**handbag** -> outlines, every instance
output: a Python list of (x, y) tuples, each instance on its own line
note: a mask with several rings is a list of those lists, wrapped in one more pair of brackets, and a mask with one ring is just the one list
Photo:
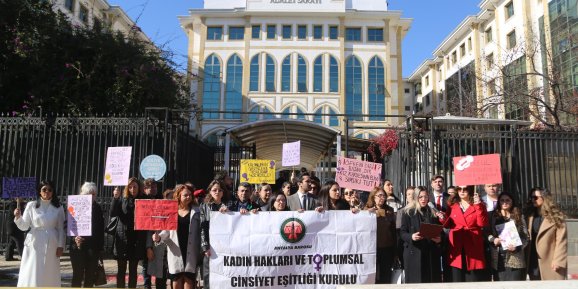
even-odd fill
[(95, 280), (94, 284), (95, 286), (99, 286), (107, 284), (107, 281), (106, 274), (103, 262), (103, 260), (99, 258), (95, 274)]
[(402, 267), (400, 262), (398, 260), (394, 265), (392, 271), (391, 278), (391, 284), (404, 284), (405, 282), (405, 273), (403, 268)]
[(118, 224), (118, 217), (115, 216), (115, 217), (110, 218), (110, 220), (108, 224), (105, 229), (106, 234), (115, 235)]

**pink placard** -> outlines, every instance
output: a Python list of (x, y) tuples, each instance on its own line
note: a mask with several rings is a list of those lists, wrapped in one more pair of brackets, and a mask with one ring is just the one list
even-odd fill
[(178, 205), (176, 200), (135, 200), (135, 230), (176, 230), (178, 221)]
[(367, 191), (371, 191), (376, 186), (380, 186), (382, 164), (341, 157), (338, 157), (338, 161), (336, 171), (336, 180), (341, 187)]
[(486, 155), (453, 157), (454, 173), (454, 185), (461, 186), (472, 185), (495, 184), (501, 184), (502, 180), (500, 158), (500, 154), (488, 154)]

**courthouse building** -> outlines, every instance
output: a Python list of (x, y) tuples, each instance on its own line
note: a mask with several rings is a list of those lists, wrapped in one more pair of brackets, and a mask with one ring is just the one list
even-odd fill
[[(188, 37), (188, 75), (198, 75), (197, 79), (191, 79), (193, 102), (204, 111), (196, 127), (197, 134), (209, 143), (215, 144), (221, 136), (243, 125), (286, 119), (285, 129), (292, 125), (305, 125), (310, 137), (314, 137), (318, 128), (324, 128), (343, 137), (345, 128), (344, 119), (348, 115), (348, 136), (366, 138), (377, 135), (387, 127), (394, 126), (404, 121), (404, 117), (388, 117), (384, 115), (405, 115), (405, 110), (402, 71), (401, 41), (409, 29), (411, 20), (401, 18), (400, 11), (387, 11), (387, 0), (205, 0), (203, 9), (190, 9), (189, 15), (178, 18)], [(275, 128), (271, 126), (261, 132), (265, 135)], [(300, 138), (308, 138), (307, 133)]]

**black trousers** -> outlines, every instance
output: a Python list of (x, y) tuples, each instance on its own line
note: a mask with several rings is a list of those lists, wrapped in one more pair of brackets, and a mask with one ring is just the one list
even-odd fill
[(81, 247), (80, 249), (73, 247), (70, 251), (70, 256), (73, 272), (71, 287), (81, 287), (90, 288), (94, 287), (94, 285), (96, 274), (96, 270), (98, 263), (99, 258), (99, 254), (91, 249), (85, 249)]
[(202, 271), (203, 283), (204, 289), (208, 289), (210, 288), (209, 284), (209, 267), (210, 257), (208, 257), (205, 255), (204, 254), (203, 261), (203, 266)]
[(377, 270), (379, 278), (376, 280), (376, 284), (390, 284), (391, 282), (392, 268), (394, 256), (394, 247), (387, 247), (385, 248), (377, 248), (376, 260)]
[(486, 269), (473, 270), (469, 271), (467, 269), (466, 255), (465, 251), (462, 251), (462, 268), (452, 267), (452, 282), (476, 282), (485, 281), (486, 275)]
[(495, 271), (494, 277), (494, 281), (522, 281), (526, 280), (525, 277), (525, 272), (526, 272), (525, 268), (511, 268), (507, 267), (502, 270), (499, 270)]
[(128, 263), (129, 276), (128, 283), (128, 288), (136, 288), (137, 282), (137, 272), (139, 260), (127, 259), (122, 258), (118, 258), (117, 261), (118, 270), (117, 273), (117, 288), (125, 288), (125, 278), (126, 274), (127, 264)]
[(6, 250), (4, 254), (5, 255), (5, 259), (8, 260), (13, 259), (14, 253), (14, 249), (16, 248), (20, 257), (22, 257), (23, 251), (24, 238), (24, 234), (13, 234), (15, 235), (10, 235), (7, 244)]
[(151, 275), (148, 274), (148, 259), (149, 258), (145, 257), (142, 262), (142, 272), (144, 283), (144, 288), (150, 289), (151, 287)]

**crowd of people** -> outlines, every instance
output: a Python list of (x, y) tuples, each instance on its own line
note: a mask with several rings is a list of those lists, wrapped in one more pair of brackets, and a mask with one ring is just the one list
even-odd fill
[[(114, 256), (117, 263), (116, 288), (136, 288), (139, 264), (141, 264), (145, 288), (152, 288), (151, 276), (155, 277), (155, 288), (165, 289), (169, 281), (172, 288), (209, 288), (210, 241), (209, 234), (211, 212), (238, 212), (242, 214), (257, 214), (261, 211), (309, 211), (346, 210), (354, 214), (366, 210), (376, 215), (376, 284), (392, 283), (392, 268), (399, 266), (405, 270), (404, 283), (491, 281), (538, 280), (559, 280), (567, 278), (567, 238), (565, 218), (547, 189), (536, 187), (529, 192), (529, 201), (523, 209), (511, 193), (501, 192), (498, 184), (488, 184), (480, 187), (468, 186), (447, 187), (442, 176), (432, 176), (429, 191), (425, 186), (409, 187), (402, 192), (401, 200), (394, 192), (393, 182), (386, 180), (369, 192), (367, 198), (362, 198), (362, 193), (350, 188), (341, 188), (337, 182), (330, 180), (321, 185), (315, 176), (305, 172), (293, 175), (290, 180), (275, 185), (265, 184), (256, 186), (241, 182), (235, 189), (233, 181), (226, 172), (219, 172), (205, 190), (186, 183), (159, 193), (157, 183), (151, 179), (130, 178), (125, 188), (114, 188), (107, 226), (101, 205), (96, 202), (97, 186), (90, 181), (82, 185), (79, 194), (93, 196), (92, 215), (92, 235), (88, 237), (70, 237), (69, 248), (73, 271), (72, 287), (93, 287), (95, 283), (95, 271), (103, 252), (105, 231), (114, 237)], [(61, 281), (59, 258), (63, 253), (66, 241), (64, 226), (65, 212), (55, 192), (54, 183), (42, 181), (37, 199), (13, 210), (15, 227), (20, 231), (28, 231), (23, 246), (18, 287), (60, 287)], [(164, 199), (177, 200), (178, 206), (178, 230), (150, 231), (134, 230), (135, 199)], [(502, 244), (499, 227), (512, 220), (522, 244)], [(426, 235), (422, 229), (423, 224), (438, 225), (440, 230)], [(124, 283), (128, 267), (128, 284)]]

